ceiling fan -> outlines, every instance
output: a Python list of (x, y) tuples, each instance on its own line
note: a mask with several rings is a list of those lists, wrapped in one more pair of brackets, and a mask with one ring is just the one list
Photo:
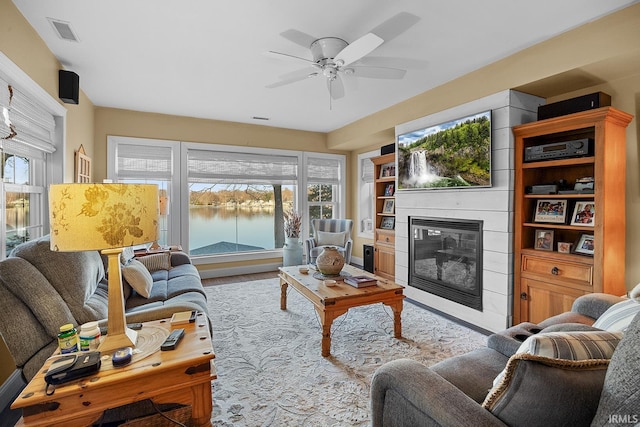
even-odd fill
[[(345, 95), (343, 79), (351, 79), (355, 77), (390, 79), (401, 79), (406, 74), (406, 70), (388, 66), (365, 65), (362, 59), (382, 44), (394, 38), (418, 22), (420, 18), (407, 12), (400, 12), (374, 28), (368, 33), (357, 39), (350, 44), (341, 38), (333, 37), (324, 37), (318, 38), (294, 29), (284, 31), (280, 35), (294, 43), (309, 49), (313, 59), (305, 58), (281, 52), (269, 51), (270, 54), (308, 63), (308, 67), (282, 75), (279, 81), (266, 86), (268, 88), (275, 88), (313, 77), (325, 77), (330, 99), (339, 99)], [(375, 59), (371, 57), (369, 63), (375, 64)]]

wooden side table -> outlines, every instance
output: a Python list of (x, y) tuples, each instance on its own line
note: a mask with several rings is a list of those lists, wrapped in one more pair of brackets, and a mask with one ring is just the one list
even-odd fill
[[(23, 417), (17, 425), (32, 426), (87, 426), (97, 421), (105, 410), (151, 398), (155, 403), (178, 403), (192, 406), (192, 426), (211, 426), (212, 403), (212, 390), (211, 381), (217, 378), (213, 361), (215, 357), (213, 349), (206, 316), (200, 314), (195, 323), (177, 325), (185, 330), (185, 335), (174, 351), (158, 351), (138, 361), (121, 368), (102, 369), (96, 374), (57, 387), (51, 396), (46, 396), (44, 375), (52, 360), (48, 361), (12, 404), (11, 408), (23, 410)], [(171, 329), (169, 319), (144, 323), (143, 327), (150, 325)]]

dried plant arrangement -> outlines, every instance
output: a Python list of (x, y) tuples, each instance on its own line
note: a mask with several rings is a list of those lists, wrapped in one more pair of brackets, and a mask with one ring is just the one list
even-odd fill
[(296, 238), (300, 237), (301, 228), (302, 224), (302, 216), (297, 212), (293, 210), (289, 210), (284, 212), (284, 229), (286, 237), (292, 238)]

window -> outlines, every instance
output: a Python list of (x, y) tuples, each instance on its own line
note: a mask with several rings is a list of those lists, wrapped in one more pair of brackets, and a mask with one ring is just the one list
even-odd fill
[(164, 141), (113, 137), (109, 136), (108, 141), (108, 176), (115, 177), (116, 182), (127, 183), (136, 183), (157, 184), (159, 189), (159, 212), (160, 210), (158, 244), (166, 246), (179, 242), (179, 226), (173, 223), (179, 222), (179, 204), (173, 202), (179, 195), (178, 181), (174, 179), (174, 171), (179, 168), (180, 144), (174, 141)]
[(339, 218), (343, 217), (343, 211), (341, 201), (341, 195), (344, 179), (344, 159), (333, 157), (321, 157), (309, 154), (306, 160), (307, 180), (307, 223), (310, 228), (311, 219), (324, 219)]
[[(159, 183), (170, 199), (167, 231), (168, 239), (160, 244), (179, 244), (193, 256), (200, 257), (202, 262), (208, 261), (205, 257), (224, 255), (228, 256), (238, 254), (236, 259), (253, 259), (274, 257), (273, 251), (281, 251), (284, 244), (284, 231), (283, 212), (291, 208), (306, 216), (342, 218), (344, 214), (344, 174), (345, 156), (294, 151), (198, 143), (176, 142), (109, 136), (108, 141), (108, 177), (121, 182), (138, 182)], [(308, 235), (308, 226), (305, 222), (302, 236)]]
[[(48, 223), (46, 197), (47, 176), (58, 176), (55, 167), (50, 167), (61, 133), (57, 127), (63, 121), (58, 115), (63, 113), (60, 105), (2, 54), (0, 53), (0, 202), (0, 235), (2, 243), (0, 247), (0, 258), (5, 258), (16, 245), (38, 237), (48, 232)], [(63, 168), (59, 164), (58, 171)]]
[(358, 234), (362, 237), (369, 238), (373, 238), (373, 217), (375, 199), (374, 196), (374, 165), (370, 159), (379, 155), (379, 151), (372, 151), (358, 155), (358, 217), (357, 226)]
[(187, 149), (187, 158), (189, 198), (189, 246), (191, 255), (207, 255), (234, 252), (247, 252), (271, 250), (283, 247), (284, 237), (282, 213), (287, 209), (295, 209), (296, 202), (299, 155), (263, 151), (259, 153), (253, 152), (221, 151), (209, 149)]

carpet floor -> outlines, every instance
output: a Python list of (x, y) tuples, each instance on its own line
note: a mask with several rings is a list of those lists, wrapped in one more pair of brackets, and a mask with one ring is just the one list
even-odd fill
[(213, 425), (219, 427), (298, 426), (370, 426), (369, 408), (370, 384), (374, 371), (385, 362), (400, 358), (410, 358), (429, 366), (451, 356), (464, 353), (486, 344), (486, 336), (408, 302), (404, 304), (402, 315), (402, 339), (393, 338), (393, 317), (390, 309), (380, 304), (354, 308), (333, 322), (331, 356), (324, 359), (320, 353), (321, 329), (317, 315), (311, 303), (289, 287), (287, 310), (280, 310), (280, 290), (278, 278), (205, 287), (213, 329), (213, 342), (218, 379), (213, 382)]

